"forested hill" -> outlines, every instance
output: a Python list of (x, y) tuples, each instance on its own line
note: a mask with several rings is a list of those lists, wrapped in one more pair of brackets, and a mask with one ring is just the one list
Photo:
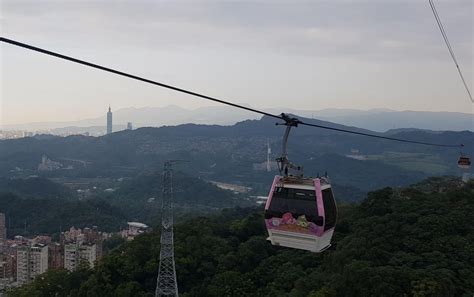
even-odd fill
[(9, 238), (19, 235), (31, 237), (42, 234), (57, 234), (62, 230), (67, 229), (73, 226), (82, 228), (92, 226), (99, 226), (102, 231), (119, 231), (120, 227), (125, 225), (130, 215), (118, 207), (112, 205), (106, 201), (102, 200), (89, 200), (83, 201), (46, 198), (37, 198), (25, 197), (10, 193), (0, 193), (0, 212), (6, 214), (7, 220), (7, 234)]
[[(180, 296), (186, 297), (195, 296), (223, 297), (228, 296), (290, 296), (294, 297), (377, 296), (472, 296), (474, 292), (474, 210), (474, 183), (463, 185), (455, 179), (431, 179), (421, 184), (401, 189), (386, 188), (370, 193), (364, 201), (356, 205), (340, 205), (340, 215), (332, 247), (322, 254), (316, 254), (272, 246), (267, 242), (261, 210), (243, 209), (227, 210), (216, 216), (205, 218), (196, 218), (180, 224), (176, 227), (176, 262)], [(120, 247), (104, 258), (95, 269), (69, 273), (62, 271), (51, 271), (28, 286), (12, 292), (7, 296), (154, 296), (159, 258), (159, 233), (145, 234)]]
[[(98, 226), (100, 230), (110, 232), (117, 231), (129, 221), (138, 221), (153, 226), (158, 225), (161, 219), (162, 185), (162, 173), (154, 171), (141, 174), (134, 178), (121, 181), (109, 181), (106, 186), (111, 186), (110, 191), (105, 191), (101, 188), (93, 189), (82, 195), (78, 195), (76, 191), (44, 178), (33, 177), (24, 179), (16, 178), (12, 179), (0, 178), (0, 213), (5, 213), (7, 218), (8, 234), (10, 238), (16, 235), (31, 236), (37, 234), (51, 234), (59, 232), (60, 228)], [(174, 205), (176, 220), (180, 221), (186, 218), (207, 214), (227, 207), (255, 205), (254, 200), (250, 201), (243, 196), (227, 190), (220, 189), (214, 185), (203, 180), (182, 173), (178, 171), (174, 173)]]
[[(214, 153), (230, 150), (237, 155), (259, 152), (266, 152), (266, 145), (268, 140), (275, 152), (279, 152), (284, 128), (275, 126), (276, 119), (264, 117), (260, 120), (249, 120), (230, 126), (204, 125), (189, 124), (156, 128), (142, 128), (131, 131), (122, 131), (99, 137), (74, 136), (60, 137), (43, 135), (12, 140), (0, 140), (0, 171), (13, 170), (17, 167), (35, 169), (42, 155), (46, 154), (54, 160), (65, 163), (69, 162), (76, 167), (85, 166), (103, 166), (111, 164), (115, 166), (143, 166), (145, 162), (152, 160), (154, 155), (164, 155), (179, 151)], [(296, 152), (302, 147), (317, 149), (322, 153), (349, 153), (351, 148), (356, 148), (365, 153), (388, 151), (432, 152), (441, 153), (447, 151), (429, 147), (412, 145), (345, 134), (334, 131), (301, 126), (294, 130), (290, 139), (290, 152)], [(474, 133), (469, 131), (454, 132), (450, 131), (435, 132), (412, 129), (412, 130), (392, 131), (385, 136), (436, 143), (464, 144), (467, 150), (474, 150)], [(308, 123), (381, 135), (385, 134), (313, 119), (301, 119)], [(87, 161), (86, 165), (78, 161)]]
[(20, 178), (15, 179), (5, 178), (0, 178), (0, 193), (10, 192), (26, 198), (39, 199), (48, 199), (75, 200), (77, 196), (75, 192), (68, 188), (57, 183), (55, 183), (45, 178), (32, 177), (24, 179)]
[[(260, 196), (266, 193), (276, 171), (268, 172), (260, 166), (267, 160), (267, 144), (272, 152), (270, 159), (274, 160), (281, 152), (281, 140), (285, 128), (275, 125), (276, 119), (264, 117), (260, 120), (251, 120), (238, 123), (232, 126), (200, 125), (185, 125), (156, 128), (143, 128), (131, 131), (122, 131), (101, 137), (72, 136), (68, 137), (35, 137), (0, 141), (0, 176), (26, 177), (32, 175), (51, 177), (133, 177), (147, 170), (158, 170), (165, 159), (183, 159), (191, 161), (181, 168), (188, 174), (210, 180), (249, 186), (258, 191)], [(290, 159), (296, 163), (304, 166), (306, 175), (313, 176), (327, 172), (335, 185), (352, 188), (362, 193), (386, 186), (405, 186), (434, 175), (460, 175), (456, 162), (460, 151), (456, 148), (443, 148), (409, 144), (345, 134), (338, 132), (302, 126), (294, 130), (290, 138), (288, 150)], [(405, 139), (436, 143), (465, 144), (465, 153), (471, 156), (474, 152), (474, 133), (469, 131), (453, 132), (439, 132), (411, 130), (382, 134)], [(38, 165), (44, 154), (52, 161), (63, 166), (49, 171), (38, 171)], [(310, 123), (365, 132), (369, 131), (311, 119), (303, 119)]]

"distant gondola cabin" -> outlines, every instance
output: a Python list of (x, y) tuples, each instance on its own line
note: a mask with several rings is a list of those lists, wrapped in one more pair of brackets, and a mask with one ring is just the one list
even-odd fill
[(461, 156), (458, 161), (458, 167), (464, 169), (469, 169), (471, 164), (470, 158), (465, 156)]

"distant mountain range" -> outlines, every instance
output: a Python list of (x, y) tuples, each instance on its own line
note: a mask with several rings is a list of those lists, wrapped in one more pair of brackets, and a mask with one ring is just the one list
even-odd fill
[[(350, 126), (354, 126), (379, 132), (383, 132), (394, 129), (412, 128), (437, 131), (458, 131), (469, 130), (474, 131), (474, 116), (470, 113), (444, 112), (410, 111), (397, 111), (386, 109), (359, 110), (351, 109), (326, 109), (314, 111), (278, 108), (264, 109), (271, 113), (279, 114), (283, 111), (308, 118), (314, 118)], [(226, 106), (203, 107), (192, 110), (172, 105), (164, 107), (125, 108), (114, 111), (114, 132), (125, 129), (127, 122), (132, 122), (134, 127), (156, 127), (168, 125), (176, 125), (190, 123), (199, 124), (232, 125), (240, 121), (248, 119), (259, 119), (260, 115)], [(106, 117), (105, 112), (103, 116), (96, 118), (67, 122), (42, 122), (17, 125), (4, 125), (5, 130), (24, 130), (31, 131), (48, 130), (54, 133), (59, 133), (67, 131), (81, 133), (85, 132), (96, 133), (105, 130)]]

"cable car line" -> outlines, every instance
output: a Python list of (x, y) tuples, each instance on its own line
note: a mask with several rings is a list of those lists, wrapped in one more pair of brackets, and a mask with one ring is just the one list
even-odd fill
[(281, 117), (268, 113), (254, 109), (208, 96), (187, 90), (141, 77), (110, 68), (75, 58), (61, 54), (13, 40), (2, 37), (0, 37), (0, 41), (24, 48), (69, 61), (115, 74), (151, 84), (176, 91), (205, 99), (223, 104), (229, 105), (234, 107), (280, 119), (282, 119)]
[(456, 145), (440, 144), (424, 142), (408, 140), (378, 135), (360, 132), (328, 127), (324, 126), (302, 122), (299, 124), (318, 128), (325, 129), (329, 129), (334, 131), (338, 131), (342, 132), (347, 133), (364, 136), (376, 138), (389, 140), (394, 141), (410, 143), (415, 144), (432, 146), (445, 147), (453, 147), (459, 148), (465, 146), (462, 144)]
[(460, 77), (463, 83), (469, 97), (472, 103), (473, 102), (474, 104), (474, 100), (469, 89), (456, 58), (455, 55), (448, 38), (443, 26), (440, 18), (438, 14), (434, 3), (433, 0), (429, 0), (429, 3), (431, 7), (431, 9), (436, 20), (437, 24), (449, 51), (453, 61), (454, 62)]
[(440, 147), (462, 147), (462, 144), (451, 145), (447, 144), (430, 143), (383, 136), (379, 135), (360, 132), (337, 128), (327, 126), (308, 123), (292, 118), (291, 119), (285, 114), (277, 115), (237, 104), (198, 93), (145, 78), (114, 69), (103, 66), (82, 60), (54, 52), (41, 48), (3, 37), (0, 37), (0, 41), (6, 43), (23, 48), (27, 49), (47, 55), (104, 71), (132, 79), (159, 86), (165, 88), (215, 102), (231, 106), (237, 108), (279, 119), (285, 121), (285, 125), (289, 124), (289, 120), (293, 121), (291, 125), (298, 124), (323, 129), (336, 131), (351, 134), (364, 136), (401, 142)]

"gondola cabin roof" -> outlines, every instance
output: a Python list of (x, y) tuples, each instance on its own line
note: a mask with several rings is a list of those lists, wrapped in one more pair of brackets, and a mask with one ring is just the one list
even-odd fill
[[(302, 177), (288, 176), (284, 176), (286, 177), (281, 177), (279, 181), (276, 185), (278, 187), (290, 188), (309, 189), (314, 189), (314, 184), (315, 178), (310, 177), (300, 178)], [(327, 178), (323, 177), (320, 177), (319, 180), (320, 180), (321, 188), (323, 189), (331, 187), (331, 186)]]

